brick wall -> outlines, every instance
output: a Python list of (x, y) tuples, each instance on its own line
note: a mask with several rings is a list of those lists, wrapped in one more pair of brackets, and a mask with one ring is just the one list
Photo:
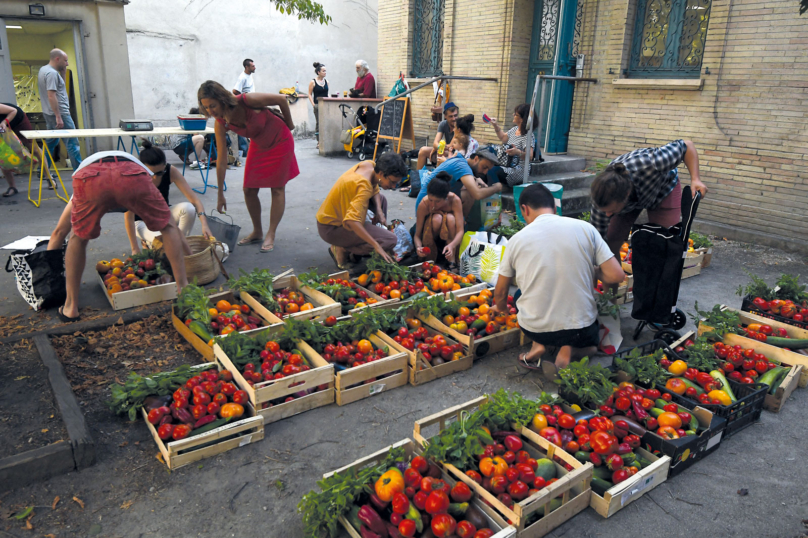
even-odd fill
[[(735, 0), (729, 12), (729, 0), (714, 0), (702, 68), (703, 87), (699, 90), (617, 88), (611, 81), (619, 76), (608, 72), (621, 73), (628, 60), (627, 46), (632, 37), (633, 3), (629, 0), (602, 2), (587, 0), (582, 50), (587, 56), (585, 75), (600, 79), (597, 85), (580, 84), (576, 90), (568, 152), (593, 159), (614, 157), (635, 148), (658, 145), (677, 138), (692, 139), (699, 151), (702, 179), (711, 190), (699, 211), (700, 228), (730, 237), (749, 239), (808, 251), (808, 132), (806, 128), (808, 110), (808, 17), (799, 18), (797, 3), (792, 0)], [(680, 169), (687, 184), (688, 175), (683, 165)]]
[[(502, 121), (503, 126), (510, 126), (512, 109), (525, 99), (533, 9), (534, 0), (446, 0), (444, 26), (443, 70), (446, 75), (489, 77), (498, 78), (497, 82), (463, 81), (451, 81), (451, 100), (460, 106), (460, 114), (474, 114), (475, 128), (473, 135), (480, 143), (494, 143), (496, 139), (493, 129), (481, 122), (483, 112)], [(386, 0), (379, 3), (379, 21), (378, 78), (380, 90), (387, 94), (401, 71), (410, 76), (412, 65), (412, 33), (414, 0)], [(417, 147), (435, 137), (437, 124), (431, 121), (430, 109), (435, 96), (428, 87), (412, 94), (413, 115)], [(407, 78), (411, 87), (427, 80)], [(409, 149), (409, 140), (401, 145)]]

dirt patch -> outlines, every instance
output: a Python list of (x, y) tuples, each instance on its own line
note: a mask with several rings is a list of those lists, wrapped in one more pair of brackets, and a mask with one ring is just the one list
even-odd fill
[(68, 435), (49, 384), (48, 371), (41, 359), (32, 341), (23, 340), (13, 345), (0, 345), (0, 355), (3, 359), (0, 363), (0, 379), (4, 380), (3, 387), (0, 396), (0, 452), (4, 457), (18, 454), (55, 443), (69, 441)]
[(183, 364), (198, 364), (202, 362), (201, 356), (177, 332), (171, 323), (169, 315), (153, 315), (140, 321), (125, 325), (117, 324), (102, 331), (77, 332), (70, 335), (53, 337), (51, 341), (66, 371), (67, 376), (78, 399), (85, 405), (95, 410), (100, 407), (109, 412), (102, 404), (108, 398), (110, 384), (117, 382), (122, 383), (130, 372), (146, 375), (172, 370)]

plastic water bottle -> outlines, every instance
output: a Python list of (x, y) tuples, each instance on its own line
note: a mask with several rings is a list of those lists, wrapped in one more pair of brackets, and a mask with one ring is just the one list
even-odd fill
[(296, 81), (295, 86), (295, 91), (296, 93), (300, 93), (300, 90), (298, 81)]
[(437, 154), (443, 156), (446, 144), (446, 143), (445, 139), (440, 141), (439, 146), (437, 152)]

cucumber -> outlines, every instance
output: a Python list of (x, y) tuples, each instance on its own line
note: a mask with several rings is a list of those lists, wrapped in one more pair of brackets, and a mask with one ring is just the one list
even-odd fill
[(666, 400), (659, 398), (660, 399), (656, 399), (655, 404), (656, 407), (660, 409), (664, 409), (664, 406), (672, 402), (667, 402)]
[(775, 385), (779, 386), (779, 384), (786, 375), (789, 370), (787, 368), (777, 367), (766, 371), (758, 380), (759, 383), (766, 384), (770, 389), (770, 393), (773, 394), (776, 389)]
[(770, 394), (774, 395), (776, 391), (785, 379), (785, 374), (784, 376), (775, 381), (772, 385), (770, 390)]
[(657, 407), (655, 407), (648, 410), (649, 412), (654, 418), (657, 418), (666, 411)]
[(612, 472), (604, 465), (594, 467), (593, 476), (599, 478), (603, 480), (610, 481), (612, 476)]
[(596, 493), (602, 497), (610, 489), (615, 485), (612, 482), (593, 476), (591, 483), (592, 490)]
[(782, 348), (797, 349), (803, 349), (808, 348), (808, 339), (797, 339), (768, 336), (767, 336), (765, 343), (778, 347)]
[(212, 430), (225, 425), (230, 421), (230, 418), (221, 418), (210, 423), (206, 425), (192, 431), (187, 437), (188, 438), (206, 433)]
[(589, 453), (584, 451), (577, 451), (574, 455), (577, 460), (583, 463), (590, 463), (591, 459), (590, 461)]
[(486, 323), (484, 320), (478, 319), (472, 323), (472, 324), (470, 328), (473, 329), (478, 330), (483, 329), (486, 327)]
[(703, 388), (690, 380), (683, 377), (678, 378), (680, 379), (684, 382), (687, 387), (692, 387), (696, 389), (697, 393), (697, 395), (703, 394), (705, 392)]

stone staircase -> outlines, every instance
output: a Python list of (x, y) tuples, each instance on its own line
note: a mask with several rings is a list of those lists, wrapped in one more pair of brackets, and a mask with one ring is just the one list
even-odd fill
[[(545, 156), (545, 161), (539, 164), (531, 166), (530, 183), (555, 183), (563, 186), (562, 209), (563, 215), (573, 217), (590, 210), (590, 200), (589, 189), (595, 174), (581, 171), (586, 167), (586, 159), (582, 157), (560, 155), (556, 156)], [(503, 209), (510, 211), (515, 211), (513, 192), (506, 193), (502, 192)]]

